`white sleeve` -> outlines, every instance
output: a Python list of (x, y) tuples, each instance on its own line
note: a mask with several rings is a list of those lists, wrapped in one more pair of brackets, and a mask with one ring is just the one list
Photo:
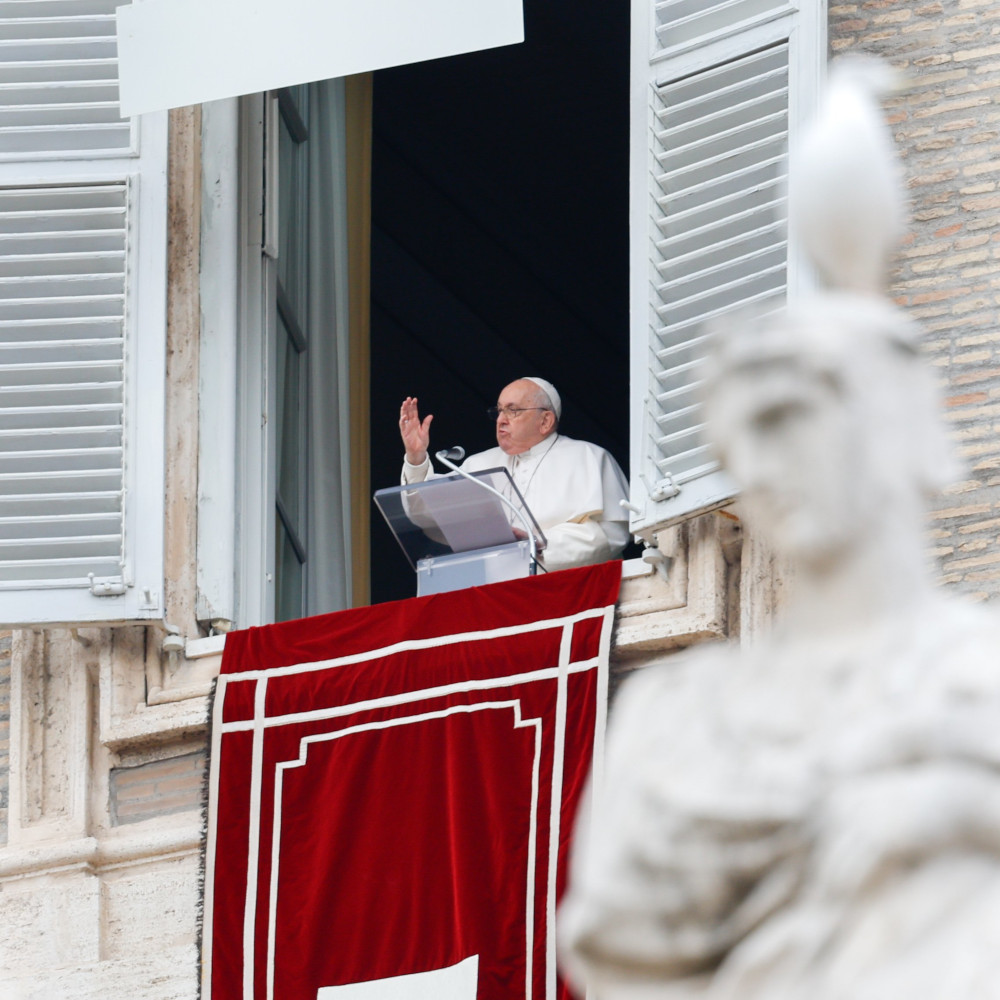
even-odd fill
[(600, 522), (588, 519), (581, 522), (565, 522), (543, 530), (548, 543), (541, 555), (541, 560), (547, 571), (603, 562), (616, 557), (624, 547), (624, 540), (619, 545), (617, 536), (623, 533), (627, 542), (627, 526), (622, 522)]
[(431, 477), (431, 464), (429, 454), (421, 465), (412, 465), (404, 458), (401, 476), (401, 485), (407, 485), (411, 483), (421, 482)]
[(628, 544), (630, 536), (628, 522), (624, 520), (601, 521), (601, 526), (607, 538), (610, 551), (609, 558), (615, 559), (620, 557)]

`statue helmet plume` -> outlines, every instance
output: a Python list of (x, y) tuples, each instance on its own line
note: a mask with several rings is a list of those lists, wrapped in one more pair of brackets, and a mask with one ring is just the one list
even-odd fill
[(868, 294), (884, 294), (890, 259), (905, 227), (906, 205), (896, 153), (878, 100), (899, 86), (899, 76), (891, 66), (871, 56), (842, 57), (832, 67), (821, 109), (791, 153), (789, 201), (789, 222), (805, 253), (829, 289)]

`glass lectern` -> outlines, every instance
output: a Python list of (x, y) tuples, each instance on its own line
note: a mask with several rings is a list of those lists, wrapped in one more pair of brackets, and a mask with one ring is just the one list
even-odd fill
[[(417, 593), (421, 596), (527, 576), (534, 572), (527, 533), (522, 520), (511, 507), (517, 509), (530, 527), (539, 553), (545, 548), (546, 540), (506, 469), (496, 468), (470, 474), (478, 483), (457, 474), (377, 491), (373, 498), (417, 575)], [(479, 484), (486, 483), (503, 496), (504, 501)]]

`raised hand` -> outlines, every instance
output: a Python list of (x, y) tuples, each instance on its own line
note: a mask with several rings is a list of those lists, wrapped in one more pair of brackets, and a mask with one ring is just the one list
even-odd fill
[(429, 428), (434, 415), (429, 414), (421, 421), (418, 409), (418, 401), (416, 397), (406, 397), (401, 406), (399, 424), (401, 436), (406, 452), (406, 460), (412, 465), (421, 465), (426, 459), (429, 446)]

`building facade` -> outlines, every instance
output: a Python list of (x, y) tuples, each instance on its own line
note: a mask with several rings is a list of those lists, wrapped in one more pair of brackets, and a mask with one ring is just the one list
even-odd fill
[[(228, 629), (364, 602), (365, 383), (345, 376), (366, 370), (365, 153), (371, 80), (365, 76), (152, 114), (123, 127), (97, 86), (114, 55), (104, 45), (114, 6), (80, 0), (9, 0), (0, 6), (10, 58), (0, 64), (9, 135), (30, 119), (18, 152), (0, 158), (0, 358), (9, 357), (0, 428), (8, 443), (0, 481), (23, 505), (7, 509), (0, 647), (0, 993), (19, 998), (192, 998), (197, 995), (197, 932), (207, 701)], [(745, 534), (685, 401), (684, 371), (698, 345), (694, 324), (747, 298), (780, 297), (807, 281), (764, 216), (779, 199), (780, 145), (816, 100), (828, 52), (873, 51), (905, 70), (911, 87), (886, 103), (910, 184), (913, 218), (891, 289), (898, 303), (923, 326), (965, 472), (932, 513), (927, 546), (945, 585), (982, 602), (1000, 593), (1000, 336), (996, 324), (1000, 289), (1000, 7), (985, 0), (770, 3), (745, 0), (732, 22), (704, 3), (668, 16), (664, 4), (633, 4), (632, 415), (634, 529), (652, 545), (645, 558), (626, 565), (613, 657), (620, 675), (697, 641), (750, 636), (765, 627), (785, 585), (767, 553)], [(56, 467), (21, 413), (77, 406), (75, 391), (90, 416), (63, 433)], [(324, 522), (302, 472), (301, 442), (326, 454), (342, 500)], [(53, 257), (72, 251), (33, 243), (44, 221), (61, 217), (55, 231), (87, 245), (78, 271), (48, 270)], [(723, 242), (749, 241), (753, 252), (713, 258), (718, 242), (688, 243), (694, 220), (722, 211)], [(328, 245), (302, 245), (292, 224), (320, 201), (335, 221)], [(29, 63), (68, 61), (49, 52), (59, 31), (70, 31), (77, 77), (33, 75)], [(13, 486), (33, 475), (67, 481), (65, 506), (24, 513), (44, 491)], [(316, 257), (335, 261), (326, 297), (318, 300), (310, 270)], [(340, 331), (329, 353), (320, 357), (309, 324), (327, 322)], [(718, 158), (735, 157), (746, 187), (711, 174)], [(310, 547), (334, 545), (339, 553), (323, 570), (306, 569)], [(313, 443), (309, 426), (334, 426), (334, 439)], [(90, 334), (67, 334), (66, 318)], [(79, 585), (56, 587), (57, 572)]]

